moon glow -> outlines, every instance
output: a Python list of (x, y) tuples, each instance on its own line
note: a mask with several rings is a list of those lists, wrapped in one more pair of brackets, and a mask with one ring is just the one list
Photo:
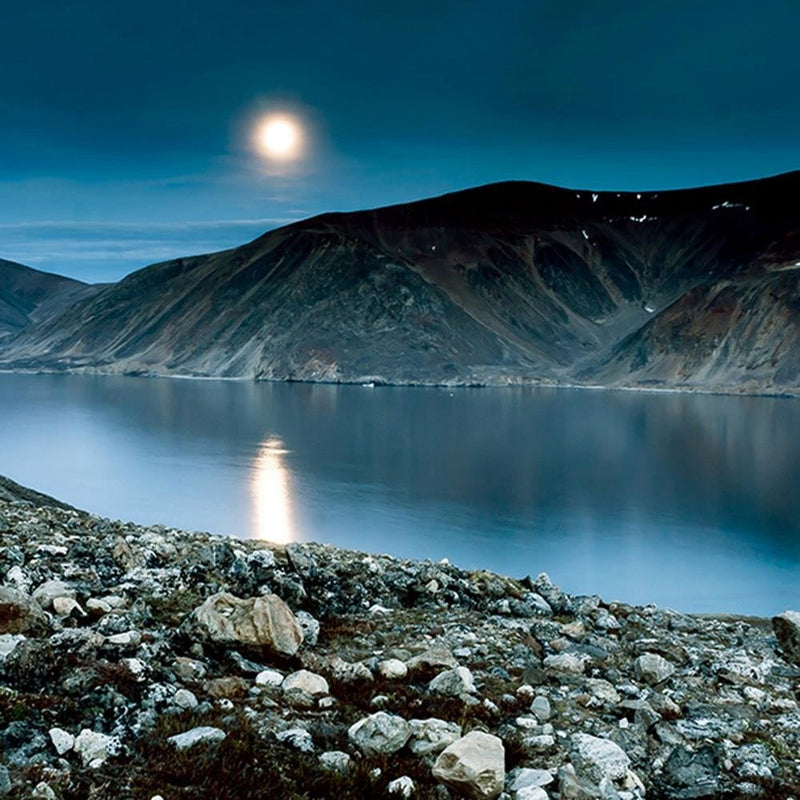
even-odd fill
[(256, 140), (260, 153), (270, 159), (284, 161), (295, 159), (300, 155), (302, 142), (302, 130), (297, 120), (285, 114), (271, 114), (261, 120), (257, 131)]

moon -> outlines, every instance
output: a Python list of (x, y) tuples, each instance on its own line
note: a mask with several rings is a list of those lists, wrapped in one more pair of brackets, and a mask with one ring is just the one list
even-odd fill
[(296, 159), (301, 154), (302, 146), (302, 129), (299, 122), (294, 118), (286, 114), (270, 114), (259, 122), (256, 137), (256, 141), (261, 154), (272, 160), (285, 161)]

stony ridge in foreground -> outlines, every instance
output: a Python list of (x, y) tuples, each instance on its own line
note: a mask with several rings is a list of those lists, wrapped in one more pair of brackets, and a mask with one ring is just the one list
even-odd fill
[(10, 797), (102, 798), (257, 798), (502, 797), (517, 800), (603, 797), (607, 799), (786, 796), (799, 790), (800, 668), (785, 659), (768, 627), (747, 621), (700, 619), (671, 611), (566, 595), (545, 577), (520, 580), (438, 564), (347, 552), (316, 543), (279, 546), (111, 521), (81, 512), (0, 499), (0, 733), (3, 750), (0, 791)]

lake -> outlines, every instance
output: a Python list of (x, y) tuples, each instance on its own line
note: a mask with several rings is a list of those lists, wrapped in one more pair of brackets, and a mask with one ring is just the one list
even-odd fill
[(485, 568), (519, 577), (544, 571), (567, 591), (691, 611), (772, 614), (800, 604), (800, 402), (792, 399), (529, 388), (451, 390), (79, 376), (0, 375), (0, 474), (77, 506), (110, 517), (275, 541), (318, 540), (344, 547), (416, 558), (447, 559), (464, 568)]

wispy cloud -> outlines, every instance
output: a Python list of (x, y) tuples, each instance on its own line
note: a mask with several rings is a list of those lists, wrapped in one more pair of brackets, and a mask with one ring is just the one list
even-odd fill
[(49, 271), (68, 275), (87, 281), (101, 281), (114, 280), (133, 270), (148, 264), (179, 257), (223, 250), (240, 245), (255, 238), (270, 229), (292, 222), (296, 218), (278, 217), (195, 221), (132, 222), (40, 220), (0, 223), (0, 257)]
[(0, 231), (53, 230), (66, 230), (76, 232), (106, 230), (132, 230), (144, 235), (150, 232), (190, 231), (210, 229), (243, 228), (263, 226), (267, 227), (286, 224), (296, 221), (294, 217), (269, 217), (257, 219), (242, 219), (194, 221), (139, 222), (77, 221), (43, 220), (0, 223)]

